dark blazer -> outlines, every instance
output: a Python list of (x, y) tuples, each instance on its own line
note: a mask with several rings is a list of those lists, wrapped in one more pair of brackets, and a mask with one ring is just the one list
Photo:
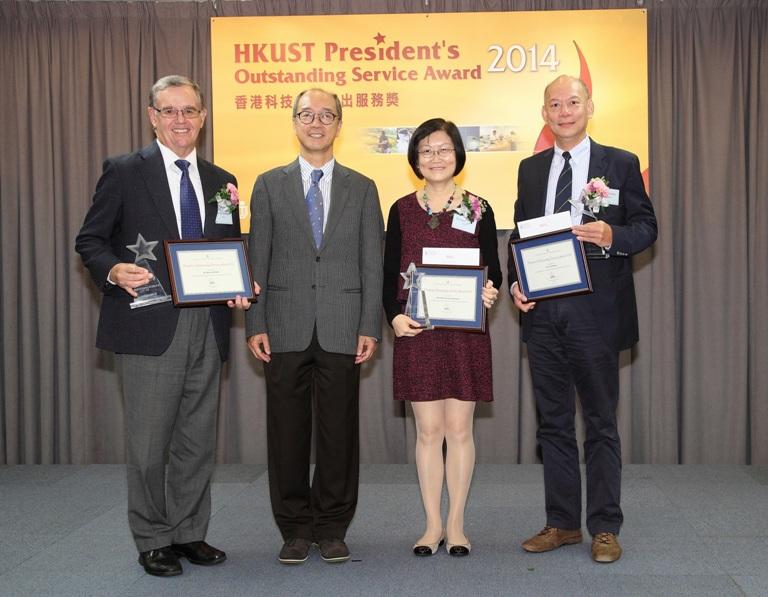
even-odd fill
[[(162, 241), (180, 238), (162, 156), (157, 143), (153, 143), (137, 152), (104, 160), (102, 177), (98, 181), (91, 208), (77, 237), (75, 247), (103, 295), (98, 328), (96, 347), (114, 352), (157, 356), (162, 354), (170, 344), (175, 333), (179, 310), (170, 302), (130, 310), (132, 297), (122, 289), (107, 283), (107, 274), (116, 263), (134, 261), (135, 254), (126, 247), (135, 243), (139, 232), (148, 241), (160, 241), (153, 251), (158, 260), (152, 263), (153, 272), (168, 294), (171, 288)], [(216, 224), (217, 204), (208, 202), (220, 188), (230, 182), (236, 184), (235, 178), (224, 170), (198, 157), (197, 163), (203, 188), (206, 213), (204, 238), (240, 238), (240, 226), (237, 212), (232, 213), (232, 225)], [(231, 313), (226, 305), (210, 307), (211, 318), (221, 358), (227, 359)]]
[[(588, 303), (600, 325), (601, 333), (608, 344), (618, 351), (631, 347), (638, 341), (638, 324), (631, 256), (649, 247), (657, 238), (657, 225), (653, 207), (645, 190), (637, 156), (621, 149), (601, 145), (591, 140), (588, 179), (603, 176), (608, 180), (610, 188), (619, 189), (619, 205), (609, 206), (600, 212), (599, 219), (606, 221), (612, 228), (613, 242), (609, 250), (610, 258), (602, 260), (589, 260), (589, 266), (594, 292), (578, 298)], [(544, 215), (549, 172), (555, 149), (549, 149), (527, 158), (521, 162), (518, 175), (518, 194), (515, 209), (515, 223)], [(528, 340), (537, 310), (521, 313), (524, 341)], [(518, 279), (511, 254), (508, 265), (510, 287)], [(510, 241), (519, 238), (517, 228), (510, 234)]]
[(259, 176), (255, 183), (251, 200), (250, 256), (254, 278), (262, 288), (259, 300), (246, 314), (246, 337), (261, 333), (269, 333), (270, 347), (273, 352), (303, 351), (310, 345), (315, 327), (319, 344), (327, 352), (355, 354), (359, 335), (381, 339), (381, 319), (383, 221), (376, 186), (372, 180), (336, 162), (333, 170), (330, 208), (321, 246), (315, 247), (305, 201), (298, 159), (288, 165), (276, 168)]

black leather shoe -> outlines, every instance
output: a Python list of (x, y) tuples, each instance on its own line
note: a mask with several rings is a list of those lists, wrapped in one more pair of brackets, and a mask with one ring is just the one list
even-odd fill
[(177, 556), (169, 546), (139, 553), (138, 560), (148, 574), (161, 577), (174, 576), (182, 574), (182, 566)]
[(223, 563), (227, 558), (226, 553), (212, 546), (203, 541), (197, 541), (193, 542), (180, 544), (172, 544), (171, 548), (176, 555), (180, 557), (184, 557), (192, 564), (208, 566)]

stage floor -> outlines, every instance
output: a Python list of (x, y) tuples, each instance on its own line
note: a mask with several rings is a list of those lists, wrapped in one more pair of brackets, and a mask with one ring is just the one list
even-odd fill
[(625, 554), (616, 564), (594, 564), (589, 557), (589, 541), (544, 554), (526, 554), (518, 544), (544, 525), (542, 471), (539, 465), (477, 465), (466, 515), (466, 529), (474, 548), (469, 558), (451, 558), (442, 550), (432, 558), (415, 558), (410, 549), (422, 532), (423, 518), (415, 470), (412, 465), (363, 465), (358, 510), (347, 537), (353, 560), (345, 564), (327, 565), (315, 550), (302, 566), (282, 566), (276, 557), (282, 541), (271, 517), (265, 466), (218, 465), (213, 486), (213, 513), (207, 539), (227, 552), (228, 562), (211, 568), (191, 566), (183, 559), (184, 575), (168, 579), (149, 577), (138, 564), (127, 526), (124, 467), (120, 465), (63, 466), (0, 466), (0, 596), (7, 597), (269, 596), (286, 595), (312, 596), (403, 595), (420, 596), (499, 595), (586, 596), (607, 595), (768, 596), (768, 466), (697, 466), (625, 465), (622, 503), (626, 519), (620, 537)]

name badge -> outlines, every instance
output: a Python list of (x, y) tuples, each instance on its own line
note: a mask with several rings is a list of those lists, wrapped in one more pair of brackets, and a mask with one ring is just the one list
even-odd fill
[(464, 215), (458, 213), (454, 213), (452, 223), (452, 227), (458, 230), (460, 230), (474, 235), (477, 225), (477, 221), (470, 222)]
[(215, 223), (222, 225), (233, 225), (232, 213), (228, 212), (226, 209), (222, 210), (220, 208), (217, 212)]
[(608, 205), (612, 205), (619, 206), (619, 189), (609, 189), (608, 200)]

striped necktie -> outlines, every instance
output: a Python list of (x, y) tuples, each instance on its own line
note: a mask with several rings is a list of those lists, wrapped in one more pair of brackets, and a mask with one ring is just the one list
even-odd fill
[(570, 163), (571, 155), (567, 151), (562, 154), (564, 161), (563, 167), (557, 181), (554, 203), (554, 214), (559, 213), (565, 206), (571, 198), (572, 192), (572, 169)]

